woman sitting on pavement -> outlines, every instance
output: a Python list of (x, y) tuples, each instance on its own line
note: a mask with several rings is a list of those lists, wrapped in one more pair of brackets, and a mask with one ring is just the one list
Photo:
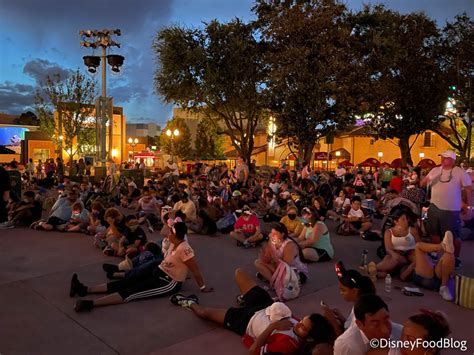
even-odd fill
[(304, 227), (300, 220), (296, 217), (298, 217), (298, 211), (295, 205), (289, 205), (287, 208), (287, 214), (281, 218), (280, 222), (285, 225), (288, 231), (289, 236), (294, 238), (298, 237), (301, 233)]
[(308, 269), (306, 264), (301, 260), (304, 260), (303, 254), (299, 246), (293, 239), (288, 236), (288, 232), (285, 226), (281, 222), (272, 224), (272, 229), (269, 238), (270, 239), (262, 251), (260, 256), (254, 263), (257, 270), (257, 277), (262, 280), (271, 281), (273, 275), (277, 268), (280, 261), (284, 262), (296, 270), (300, 278), (300, 283), (305, 283), (308, 276)]
[(171, 297), (170, 301), (174, 304), (190, 310), (201, 319), (209, 320), (243, 337), (243, 344), (249, 348), (250, 354), (276, 353), (285, 354), (293, 354), (299, 351), (304, 353), (314, 347), (313, 354), (331, 354), (332, 352), (323, 352), (319, 349), (331, 348), (335, 338), (334, 330), (328, 320), (319, 314), (313, 314), (304, 317), (299, 321), (293, 318), (291, 310), (284, 304), (280, 302), (274, 302), (268, 292), (256, 285), (255, 281), (243, 269), (237, 269), (235, 275), (237, 284), (243, 297), (244, 305), (238, 308), (221, 309), (201, 306), (197, 297), (193, 295), (188, 297), (178, 294)]
[(298, 238), (297, 241), (303, 252), (305, 259), (312, 262), (319, 262), (330, 261), (334, 256), (334, 249), (331, 243), (329, 231), (325, 223), (320, 220), (320, 216), (316, 210), (311, 210), (305, 207), (302, 213), (303, 219), (310, 221), (305, 227)]
[[(415, 249), (416, 243), (421, 241), (418, 229), (415, 227), (410, 226), (410, 221), (411, 215), (409, 211), (400, 209), (394, 212), (393, 216), (394, 224), (392, 228), (386, 230), (384, 234), (384, 244), (387, 254), (382, 261), (375, 266), (374, 263), (369, 263), (368, 268), (369, 274), (382, 278), (399, 268), (409, 264), (415, 260)], [(410, 275), (403, 271), (400, 276), (403, 281)]]
[(149, 270), (146, 274), (94, 286), (88, 287), (79, 281), (77, 274), (73, 275), (70, 288), (70, 296), (73, 297), (77, 294), (81, 297), (91, 294), (98, 293), (107, 295), (94, 300), (85, 300), (81, 299), (77, 300), (74, 308), (76, 312), (89, 311), (96, 307), (120, 304), (143, 298), (160, 297), (173, 294), (180, 290), (190, 269), (202, 293), (203, 292), (212, 292), (214, 288), (209, 288), (205, 284), (194, 255), (194, 251), (185, 239), (187, 231), (187, 228), (184, 222), (179, 222), (174, 224), (172, 232), (169, 238), (173, 246), (173, 250), (168, 254), (160, 265), (153, 270)]
[(400, 341), (409, 341), (413, 343), (417, 342), (419, 339), (419, 345), (413, 348), (407, 347), (401, 349), (385, 347), (385, 348), (372, 349), (366, 354), (373, 355), (381, 355), (385, 354), (392, 355), (407, 355), (411, 354), (416, 355), (430, 355), (439, 354), (442, 349), (434, 347), (423, 348), (423, 342), (430, 343), (428, 342), (436, 343), (448, 337), (451, 333), (450, 327), (444, 315), (440, 312), (424, 309), (420, 309), (419, 313), (411, 316), (404, 322)]
[(100, 202), (96, 201), (91, 204), (91, 212), (89, 215), (89, 223), (86, 229), (88, 234), (92, 234), (101, 233), (105, 231), (109, 226), (104, 217), (105, 213), (105, 208)]
[[(355, 304), (361, 296), (369, 294), (376, 294), (376, 289), (373, 283), (369, 277), (363, 276), (356, 270), (345, 270), (341, 262), (339, 262), (337, 268), (339, 283), (339, 291), (345, 302), (346, 301)], [(330, 320), (331, 320), (336, 330), (336, 334), (339, 335), (343, 333), (348, 328), (355, 325), (354, 307), (353, 306), (351, 312), (346, 319), (338, 309), (332, 309), (324, 303), (322, 303), (323, 314)]]
[[(414, 271), (412, 280), (416, 285), (427, 289), (438, 290), (442, 298), (447, 301), (452, 301), (453, 297), (449, 289), (448, 284), (450, 278), (454, 270), (455, 261), (454, 256), (454, 251), (453, 236), (451, 232), (447, 231), (441, 243), (437, 244), (422, 242), (417, 242), (415, 249), (415, 261), (408, 266), (407, 273)], [(428, 254), (441, 252), (443, 253), (434, 267)]]
[(248, 206), (244, 206), (241, 211), (241, 216), (237, 220), (234, 225), (234, 230), (230, 234), (231, 237), (237, 241), (237, 245), (245, 248), (254, 247), (263, 240), (263, 235), (260, 230), (260, 223), (256, 215), (252, 213), (252, 212)]

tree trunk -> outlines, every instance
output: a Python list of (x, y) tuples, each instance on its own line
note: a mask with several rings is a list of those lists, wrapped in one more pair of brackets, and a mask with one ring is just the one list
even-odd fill
[(412, 166), (413, 166), (413, 163), (411, 155), (411, 150), (409, 142), (409, 137), (404, 137), (399, 139), (399, 146), (401, 154), (402, 163), (402, 167), (408, 164)]
[(303, 149), (303, 158), (305, 163), (310, 164), (314, 147), (315, 146), (315, 142), (314, 141), (312, 142), (308, 142), (304, 144)]

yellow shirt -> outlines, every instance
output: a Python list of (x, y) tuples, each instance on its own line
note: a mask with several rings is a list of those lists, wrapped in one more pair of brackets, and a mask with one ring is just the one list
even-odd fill
[(295, 236), (299, 236), (303, 229), (303, 226), (301, 222), (296, 218), (292, 221), (286, 214), (285, 216), (281, 218), (280, 222), (284, 224), (290, 234), (294, 234)]

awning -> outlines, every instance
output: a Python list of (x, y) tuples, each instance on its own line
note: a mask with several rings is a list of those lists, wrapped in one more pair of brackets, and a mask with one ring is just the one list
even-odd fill
[(387, 162), (382, 162), (380, 166), (384, 168), (390, 168), (391, 166), (392, 165)]
[(431, 159), (425, 158), (420, 161), (417, 166), (421, 168), (422, 169), (430, 169), (435, 167), (438, 165)]
[(347, 167), (352, 167), (355, 165), (348, 160), (345, 160), (337, 164), (340, 166)]
[(373, 158), (369, 158), (359, 164), (362, 167), (378, 167), (380, 166), (380, 162), (377, 159)]

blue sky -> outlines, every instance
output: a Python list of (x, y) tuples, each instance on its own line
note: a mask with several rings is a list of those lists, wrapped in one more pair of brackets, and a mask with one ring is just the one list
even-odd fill
[[(237, 17), (247, 21), (253, 17), (251, 9), (254, 0), (72, 0), (0, 0), (0, 113), (18, 114), (33, 107), (33, 98), (35, 87), (49, 74), (57, 72), (64, 73), (79, 68), (86, 72), (82, 62), (82, 56), (90, 54), (91, 50), (80, 47), (79, 29), (119, 28), (122, 30), (122, 36), (117, 38), (122, 45), (120, 49), (114, 49), (114, 53), (125, 55), (125, 65), (120, 75), (108, 75), (108, 94), (114, 96), (114, 105), (123, 106), (128, 122), (155, 122), (162, 125), (171, 117), (171, 106), (165, 104), (155, 95), (153, 85), (153, 74), (155, 70), (155, 61), (151, 47), (152, 40), (157, 31), (164, 26), (175, 25), (198, 27), (204, 22), (215, 18), (224, 21)], [(404, 13), (412, 11), (424, 11), (441, 25), (463, 11), (474, 17), (474, 0), (386, 0), (382, 2), (391, 8)], [(347, 4), (351, 9), (358, 10), (368, 1), (348, 0)]]

